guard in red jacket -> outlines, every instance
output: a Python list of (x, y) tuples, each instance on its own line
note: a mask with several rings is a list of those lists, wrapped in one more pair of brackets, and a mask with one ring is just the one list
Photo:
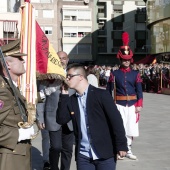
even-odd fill
[(130, 65), (133, 61), (133, 57), (132, 59), (133, 54), (129, 46), (128, 45), (129, 40), (129, 36), (127, 32), (124, 32), (122, 35), (123, 44), (120, 48), (116, 57), (120, 59), (121, 65), (119, 69), (111, 72), (110, 81), (113, 81), (114, 85), (114, 97), (117, 107), (121, 114), (123, 120), (124, 126), (126, 133), (128, 148), (129, 150), (126, 156), (127, 158), (135, 160), (138, 158), (132, 153), (131, 148), (133, 137), (135, 137), (139, 136), (138, 122), (139, 120), (139, 112), (140, 112), (143, 105), (143, 101), (142, 86), (141, 84), (142, 80), (138, 71), (134, 70), (131, 69)]

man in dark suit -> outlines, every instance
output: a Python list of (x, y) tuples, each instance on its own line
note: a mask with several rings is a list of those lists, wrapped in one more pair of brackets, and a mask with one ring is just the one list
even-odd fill
[(86, 73), (84, 67), (79, 64), (74, 63), (67, 68), (67, 78), (69, 87), (75, 89), (76, 93), (69, 98), (68, 92), (63, 85), (62, 92), (58, 106), (57, 117), (57, 123), (64, 124), (71, 120), (72, 120), (73, 124), (74, 132), (76, 140), (76, 147), (75, 152), (76, 156), (77, 168), (79, 170), (114, 170), (116, 166), (116, 159), (118, 154), (122, 157), (126, 156), (127, 146), (127, 141), (125, 135), (125, 131), (123, 126), (123, 122), (120, 114), (116, 107), (112, 98), (108, 91), (96, 88), (88, 84)]
[[(56, 122), (56, 111), (58, 110), (58, 106), (59, 96), (61, 91), (60, 89), (61, 85), (61, 81), (59, 80), (54, 80), (56, 81), (51, 81), (49, 85), (45, 90), (46, 95), (45, 110), (45, 115), (44, 119), (45, 123), (45, 129), (49, 131), (50, 143), (50, 147), (49, 158), (50, 162), (51, 170), (59, 170), (58, 166), (60, 154), (61, 154), (61, 159), (60, 170), (69, 170), (70, 168), (71, 161), (73, 148), (74, 136), (73, 130), (72, 123), (71, 121), (61, 126), (61, 125)], [(67, 65), (69, 59), (66, 53), (62, 51), (61, 51), (57, 53), (60, 59), (62, 65), (65, 70)]]

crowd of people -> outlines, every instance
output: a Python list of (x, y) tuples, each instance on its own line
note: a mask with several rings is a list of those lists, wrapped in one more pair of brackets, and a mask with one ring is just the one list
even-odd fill
[[(134, 70), (138, 71), (140, 73), (142, 80), (142, 86), (143, 92), (149, 92), (160, 93), (162, 87), (163, 88), (170, 88), (170, 63), (160, 63), (148, 64), (144, 64), (140, 63), (142, 64), (131, 64), (131, 68)], [(104, 66), (98, 66), (97, 65), (93, 66), (93, 71), (97, 78), (99, 83), (98, 85), (101, 86), (106, 86), (108, 82), (109, 79), (108, 78), (111, 71), (118, 70), (120, 66), (118, 65), (111, 66), (107, 66), (103, 65)]]

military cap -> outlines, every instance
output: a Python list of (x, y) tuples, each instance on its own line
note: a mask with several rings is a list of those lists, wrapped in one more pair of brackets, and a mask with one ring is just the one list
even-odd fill
[(120, 59), (131, 60), (131, 62), (133, 62), (133, 58), (131, 57), (133, 57), (133, 53), (129, 46), (128, 47), (129, 39), (129, 34), (126, 32), (125, 31), (122, 35), (123, 46), (121, 46), (117, 54), (117, 58)]
[(20, 52), (21, 48), (20, 47), (20, 39), (16, 39), (18, 40), (13, 41), (8, 44), (1, 46), (2, 51), (5, 56), (17, 57), (24, 56), (28, 55)]

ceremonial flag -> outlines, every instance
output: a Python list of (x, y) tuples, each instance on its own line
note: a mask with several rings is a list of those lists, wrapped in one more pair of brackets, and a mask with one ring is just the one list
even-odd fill
[(157, 58), (155, 58), (152, 63), (153, 64), (155, 64), (157, 62), (156, 59)]
[(42, 80), (45, 79), (60, 79), (65, 80), (65, 72), (62, 66), (59, 58), (51, 44), (46, 36), (35, 19), (35, 10), (33, 6), (29, 2), (25, 2), (25, 3), (21, 8), (22, 23), (21, 24), (21, 36), (22, 52), (28, 54), (26, 55), (25, 60), (26, 74), (22, 76), (22, 83), (21, 83), (23, 95), (24, 95), (29, 103), (31, 103), (35, 104), (36, 103), (37, 95), (36, 97), (37, 92), (36, 87), (36, 79)]
[(22, 52), (27, 54), (28, 55), (24, 57), (25, 62), (26, 74), (23, 74), (21, 78), (21, 90), (23, 94), (26, 98), (28, 105), (28, 115), (31, 115), (31, 118), (27, 121), (32, 124), (35, 119), (35, 108), (37, 101), (37, 79), (41, 80), (46, 79), (58, 79), (65, 80), (65, 72), (62, 66), (59, 58), (46, 36), (35, 19), (35, 11), (34, 7), (30, 4), (28, 0), (25, 0), (25, 4), (21, 6), (21, 15), (22, 19), (21, 28), (21, 46)]
[(50, 44), (48, 39), (42, 30), (37, 22), (36, 23), (36, 60), (37, 66), (36, 71), (37, 69), (37, 75), (38, 79), (64, 79), (66, 75), (65, 76), (65, 72), (62, 66), (59, 58), (51, 44)]

